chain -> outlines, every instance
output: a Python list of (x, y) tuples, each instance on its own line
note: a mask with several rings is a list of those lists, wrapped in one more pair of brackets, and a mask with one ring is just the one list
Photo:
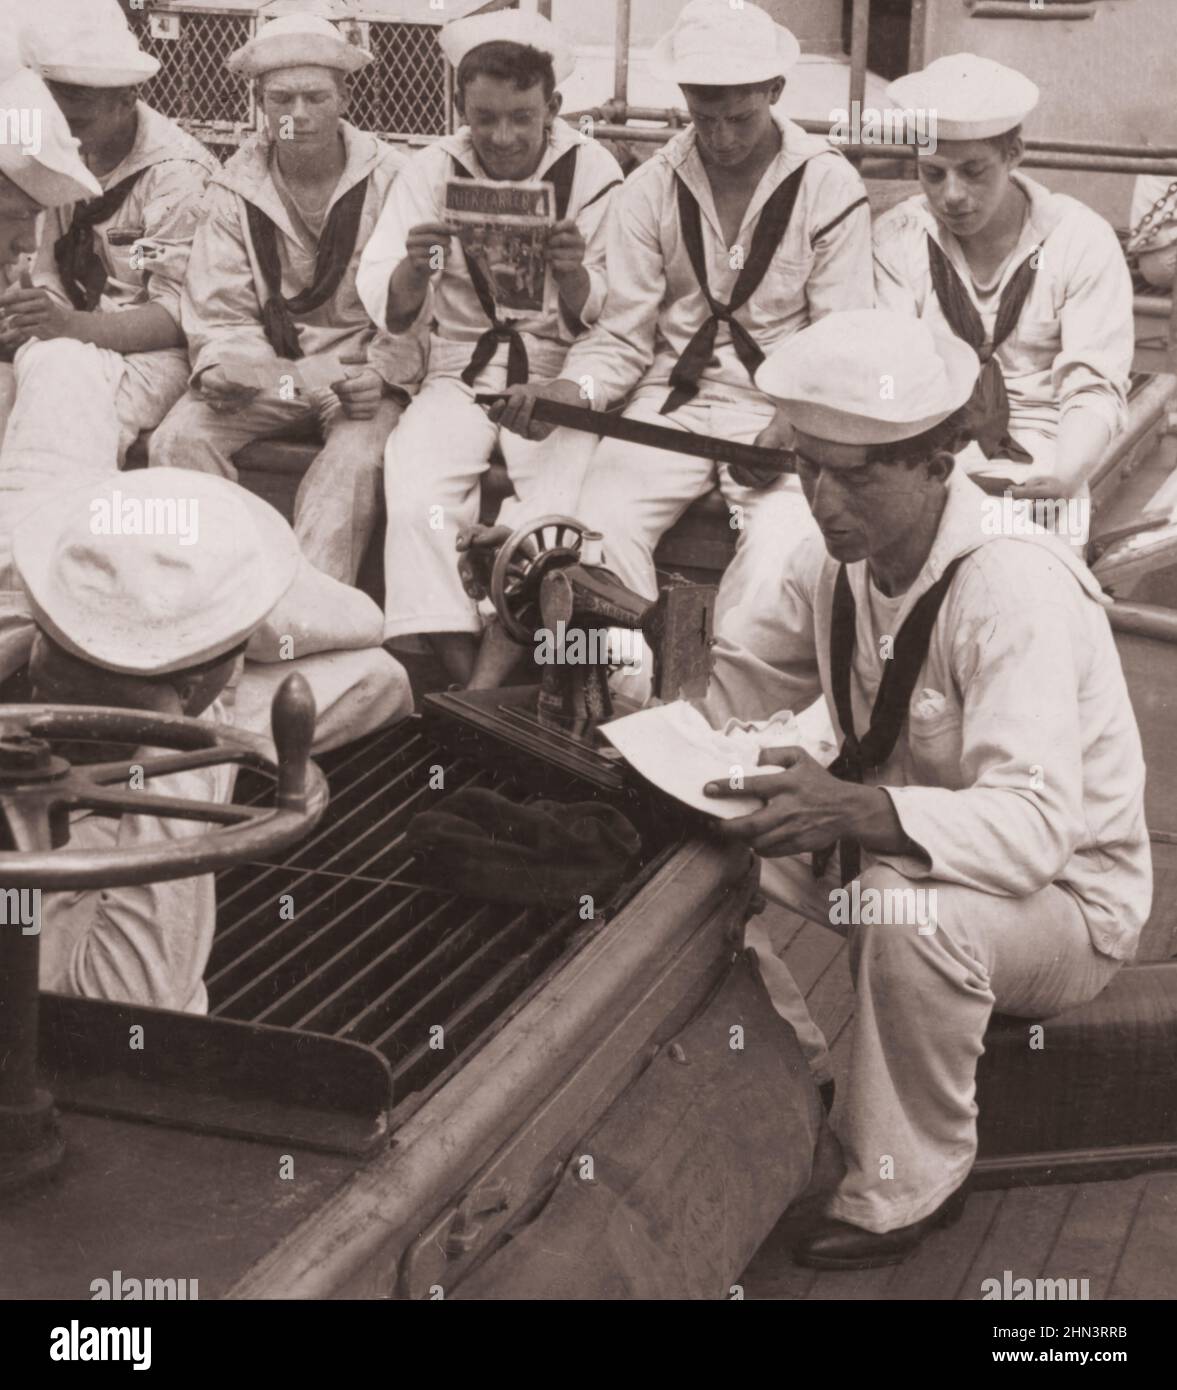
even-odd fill
[[(1169, 184), (1166, 190), (1154, 203), (1131, 232), (1129, 238), (1129, 249), (1136, 254), (1143, 251), (1155, 240), (1164, 226), (1177, 219), (1177, 179)], [(1158, 220), (1158, 214), (1165, 213)]]

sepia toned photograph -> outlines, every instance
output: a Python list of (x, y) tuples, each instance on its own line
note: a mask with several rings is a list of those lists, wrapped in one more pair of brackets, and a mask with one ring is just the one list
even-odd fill
[[(929, 1315), (954, 1367), (1149, 1365), (1177, 1294), (1177, 872), (1177, 2), (1166, 0), (4, 0), (0, 11), (0, 1317), (20, 1374), (86, 1361), (170, 1376), (219, 1360), (247, 1378), (341, 1373), (340, 1348), (396, 1345), (411, 1303), (794, 1303), (818, 1353), (863, 1371), (926, 1353)], [(222, 1339), (234, 1303), (250, 1304), (246, 1339)]]

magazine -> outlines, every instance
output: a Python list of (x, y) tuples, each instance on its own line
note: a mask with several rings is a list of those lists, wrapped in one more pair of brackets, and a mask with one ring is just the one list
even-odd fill
[(547, 312), (556, 306), (554, 288), (545, 258), (547, 234), (554, 222), (555, 190), (550, 182), (513, 183), (471, 178), (447, 180), (445, 196), (445, 220), (455, 225), (467, 262), (478, 266), (495, 300), (500, 318), (519, 317)]

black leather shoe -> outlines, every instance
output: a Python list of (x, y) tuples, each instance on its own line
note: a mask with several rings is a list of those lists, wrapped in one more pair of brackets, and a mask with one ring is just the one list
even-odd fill
[(968, 1194), (965, 1184), (948, 1197), (943, 1204), (928, 1216), (910, 1225), (880, 1234), (831, 1218), (825, 1218), (795, 1248), (793, 1253), (796, 1264), (816, 1269), (859, 1270), (899, 1264), (917, 1249), (921, 1242), (932, 1230), (954, 1224), (962, 1213)]

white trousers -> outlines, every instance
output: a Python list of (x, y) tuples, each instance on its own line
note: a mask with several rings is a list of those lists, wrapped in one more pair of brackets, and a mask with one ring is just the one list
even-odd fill
[[(909, 880), (888, 865), (872, 862), (859, 877), (860, 891), (880, 890), (879, 902), (912, 903), (911, 890), (921, 889), (934, 930), (922, 930), (910, 917), (893, 925), (830, 925), (831, 892), (839, 886), (833, 871), (815, 882), (808, 863), (796, 857), (762, 861), (761, 886), (767, 897), (847, 937), (856, 1001), (848, 1078), (834, 1105), (833, 1127), (841, 1143), (847, 1169), (830, 1206), (830, 1215), (876, 1233), (897, 1229), (928, 1216), (966, 1179), (977, 1150), (975, 1076), (984, 1033), (994, 1007), (1011, 1015), (1042, 1019), (1090, 1000), (1111, 981), (1122, 963), (1095, 951), (1076, 899), (1054, 885), (1024, 898), (1009, 898), (943, 882)], [(762, 918), (752, 918), (744, 939), (756, 952), (774, 1006), (794, 1027), (819, 1081), (831, 1075), (825, 1043), (788, 968), (775, 956)]]
[[(576, 503), (594, 442), (593, 435), (558, 428), (544, 441), (529, 441), (492, 423), (474, 399), (474, 391), (455, 376), (444, 374), (429, 377), (386, 443), (385, 460), (387, 527), (385, 546), (385, 639), (428, 633), (480, 633), (483, 623), (476, 603), (466, 596), (457, 570), (456, 540), (460, 529), (479, 521), (480, 479), (489, 466), (495, 443), (500, 446), (516, 495), (503, 501), (497, 521), (514, 528), (549, 513), (577, 516)], [(478, 381), (478, 390), (501, 390), (502, 382)]]
[[(694, 501), (718, 485), (729, 506), (729, 524), (737, 537), (737, 552), (721, 583), (717, 609), (717, 631), (723, 614), (746, 594), (760, 592), (779, 575), (784, 555), (815, 527), (795, 476), (787, 476), (761, 490), (736, 484), (725, 464), (660, 449), (605, 438), (594, 449), (575, 514), (591, 529), (602, 531), (607, 566), (628, 586), (649, 599), (658, 596), (653, 554), (661, 538)], [(751, 443), (773, 417), (773, 406), (692, 401), (665, 417), (659, 414), (660, 399), (646, 395), (633, 401), (623, 413), (627, 418), (648, 421), (684, 431)]]
[(382, 463), (386, 440), (398, 421), (400, 407), (388, 398), (382, 401), (373, 420), (352, 420), (345, 416), (333, 392), (327, 390), (314, 402), (284, 400), (274, 393), (264, 393), (238, 412), (219, 414), (191, 391), (178, 400), (151, 439), (150, 465), (196, 469), (237, 481), (234, 453), (256, 439), (279, 437), (309, 425), (316, 426), (324, 445), (300, 482), (294, 506), (294, 528), (305, 557), (322, 572), (353, 585), (378, 518)]
[(89, 403), (79, 399), (84, 392), (105, 392), (114, 406), (117, 435), (114, 455), (120, 467), (139, 432), (155, 428), (185, 391), (190, 371), (186, 349), (181, 348), (126, 355), (67, 338), (32, 340), (19, 349), (12, 364), (0, 367), (0, 447), (6, 438), (8, 430), (30, 416), (40, 416), (51, 428), (66, 424), (55, 412), (62, 376), (74, 386), (70, 399), (88, 413)]

